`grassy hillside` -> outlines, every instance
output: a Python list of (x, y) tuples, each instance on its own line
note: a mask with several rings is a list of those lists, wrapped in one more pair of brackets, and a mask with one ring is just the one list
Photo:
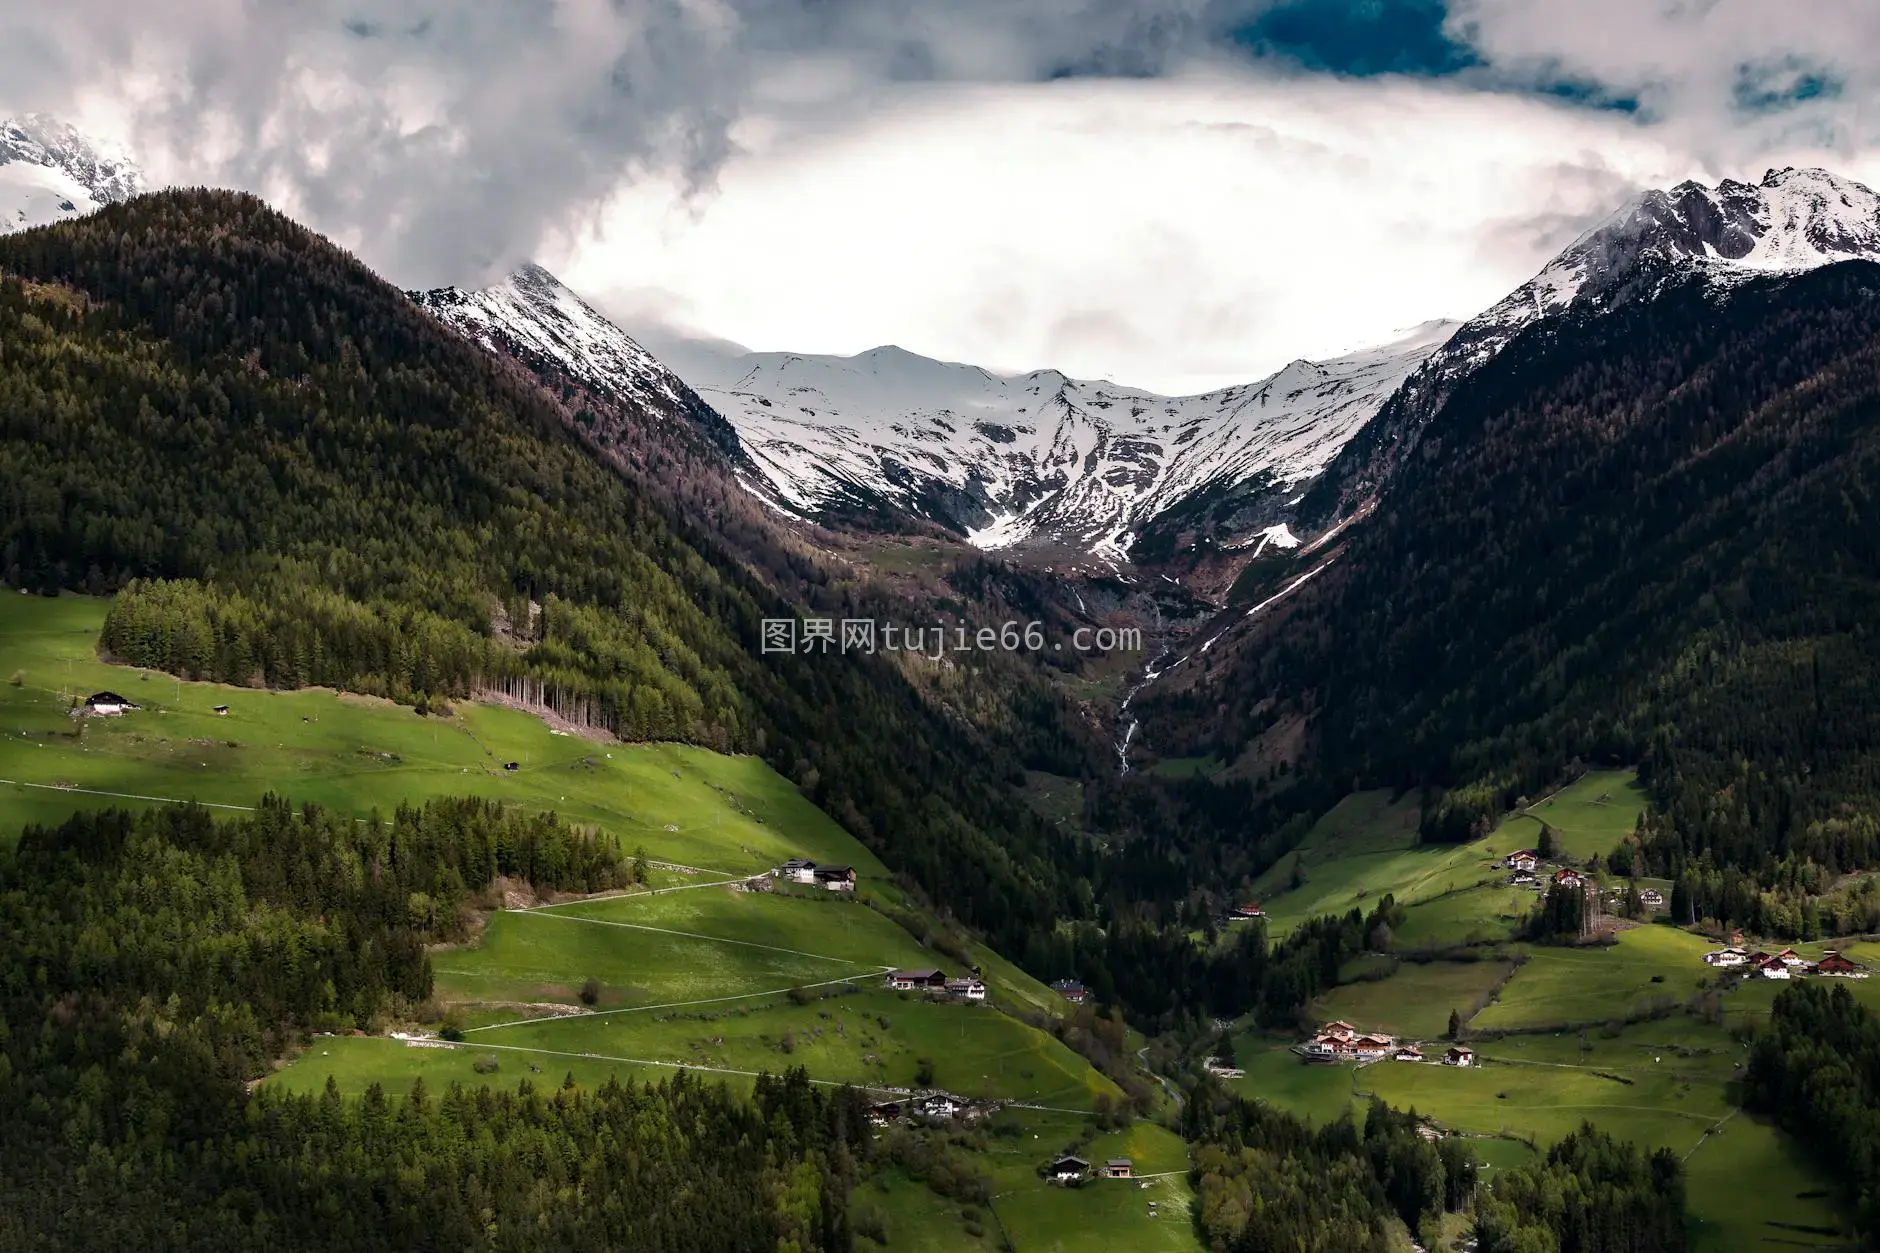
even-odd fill
[[(555, 733), (533, 715), (461, 700), (446, 714), (419, 715), (407, 705), (313, 689), (285, 693), (185, 681), (98, 661), (95, 646), (105, 600), (0, 596), (0, 673), (18, 680), (0, 687), (0, 777), (11, 840), (22, 826), (85, 809), (146, 808), (185, 798), (242, 810), (269, 788), (359, 817), (429, 796), (476, 795), (560, 813), (656, 860), (646, 888), (489, 915), (473, 941), (432, 952), (436, 1002), (466, 1027), (460, 1047), (417, 1047), (385, 1035), (319, 1037), (267, 1082), (285, 1092), (318, 1093), (332, 1077), (343, 1092), (404, 1091), (419, 1077), (432, 1086), (560, 1082), (565, 1074), (592, 1088), (612, 1077), (657, 1081), (683, 1067), (748, 1090), (757, 1073), (801, 1065), (816, 1081), (907, 1088), (922, 1080), (968, 1096), (1006, 1098), (1059, 1110), (1013, 1110), (1026, 1129), (985, 1156), (985, 1167), (1008, 1189), (1020, 1247), (1195, 1249), (1182, 1177), (1153, 1183), (1167, 1210), (1152, 1217), (1133, 1187), (1073, 1194), (1045, 1188), (1032, 1172), (1038, 1144), (1089, 1135), (1083, 1112), (1119, 1090), (1051, 1035), (1002, 1012), (1062, 1011), (1062, 999), (976, 942), (967, 947), (993, 988), (990, 1005), (939, 1004), (880, 987), (884, 968), (961, 963), (924, 946), (884, 910), (922, 918), (875, 857), (761, 761), (677, 745), (622, 745)], [(921, 1184), (888, 1182), (881, 1198), (901, 1238), (950, 1252), (981, 1247), (958, 1210)], [(795, 855), (855, 865), (862, 881), (855, 900), (808, 888), (740, 891), (740, 880)], [(1186, 1168), (1180, 1139), (1149, 1124), (1109, 1138), (1172, 1171)], [(100, 690), (120, 691), (141, 707), (119, 718), (73, 719), (71, 698)], [(589, 978), (601, 984), (591, 1013), (579, 994)]]
[[(1509, 938), (1534, 901), (1534, 892), (1509, 887), (1500, 860), (1514, 850), (1536, 844), (1542, 819), (1558, 832), (1563, 856), (1577, 860), (1610, 851), (1632, 829), (1644, 807), (1644, 796), (1632, 771), (1594, 770), (1520, 814), (1510, 814), (1489, 837), (1459, 845), (1420, 845), (1418, 841), (1419, 798), (1413, 791), (1397, 796), (1382, 790), (1351, 794), (1314, 824), (1296, 850), (1256, 881), (1252, 895), (1262, 903), (1276, 935), (1314, 917), (1359, 908), (1368, 912), (1387, 893), (1410, 908), (1399, 942), (1408, 947), (1436, 947)], [(1296, 869), (1301, 886), (1292, 887)]]
[[(1021, 669), (989, 681), (974, 668), (921, 692), (883, 655), (765, 650), (761, 623), (805, 612), (775, 587), (803, 593), (824, 616), (874, 612), (877, 591), (813, 569), (771, 585), (715, 537), (675, 517), (596, 446), (563, 401), (430, 316), (343, 251), (248, 195), (171, 189), (0, 244), (0, 581), (13, 588), (118, 593), (102, 634), (112, 655), (162, 672), (256, 688), (329, 687), (417, 704), (493, 690), (635, 741), (679, 742), (757, 755), (959, 917), (1014, 951), (1073, 910), (1070, 868), (1083, 841), (1051, 830), (1019, 798), (1023, 767), (1076, 769), (1080, 748), (1048, 686)], [(262, 768), (285, 787), (300, 762), (225, 762), (226, 744), (290, 746), (275, 724), (308, 712), (234, 710), (254, 734), (183, 725), (148, 750), (158, 763), (220, 775)], [(362, 746), (386, 769), (423, 754), (422, 736)], [(490, 758), (522, 748), (491, 727)], [(207, 741), (188, 767), (178, 742)]]
[[(164, 674), (99, 662), (95, 641), (109, 602), (79, 595), (50, 598), (0, 595), (0, 668), (10, 679), (0, 690), (0, 777), (15, 824), (54, 819), (73, 810), (189, 800), (244, 807), (267, 788), (354, 814), (442, 795), (475, 795), (554, 812), (616, 835), (626, 852), (643, 846), (651, 857), (738, 875), (755, 873), (793, 855), (849, 863), (878, 884), (887, 878), (881, 862), (760, 760), (668, 744), (607, 744), (551, 731), (539, 717), (495, 706), (460, 701), (448, 716), (422, 716), (390, 701), (320, 690), (273, 691), (176, 680)], [(142, 707), (119, 718), (74, 719), (69, 704), (97, 690), (116, 690)]]

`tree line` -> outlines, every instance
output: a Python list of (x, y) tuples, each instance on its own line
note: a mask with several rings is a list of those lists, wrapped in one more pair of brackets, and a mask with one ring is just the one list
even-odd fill
[(1479, 1166), (1463, 1140), (1428, 1140), (1418, 1133), (1418, 1116), (1372, 1101), (1361, 1132), (1348, 1116), (1318, 1128), (1262, 1103), (1228, 1095), (1215, 1084), (1204, 1084), (1183, 1108), (1183, 1131), (1191, 1143), (1191, 1172), (1198, 1194), (1197, 1220), (1211, 1247), (1221, 1253), (1236, 1253), (1283, 1249), (1304, 1253), (1385, 1253), (1398, 1247), (1397, 1231), (1433, 1233), (1443, 1214), (1463, 1210), (1473, 1198)]
[(1794, 1135), (1837, 1180), (1853, 1202), (1864, 1249), (1880, 1248), (1880, 1018), (1856, 1000), (1847, 987), (1809, 979), (1784, 989), (1775, 999), (1769, 1021), (1753, 1043), (1745, 1083), (1746, 1104)]
[(1217, 1253), (1285, 1249), (1303, 1253), (1381, 1253), (1401, 1246), (1395, 1232), (1406, 1231), (1429, 1248), (1439, 1244), (1446, 1214), (1469, 1213), (1480, 1253), (1685, 1253), (1683, 1166), (1668, 1150), (1647, 1155), (1585, 1123), (1531, 1164), (1496, 1173), (1492, 1190), (1481, 1185), (1481, 1167), (1464, 1138), (1425, 1135), (1425, 1119), (1372, 1099), (1359, 1128), (1349, 1116), (1317, 1128), (1265, 1104), (1227, 1095), (1214, 1083), (1204, 1083), (1184, 1109), (1201, 1230)]

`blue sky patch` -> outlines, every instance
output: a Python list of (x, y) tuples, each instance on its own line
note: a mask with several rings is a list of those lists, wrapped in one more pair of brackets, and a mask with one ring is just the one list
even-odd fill
[(1815, 99), (1832, 99), (1840, 96), (1844, 86), (1840, 80), (1798, 58), (1785, 57), (1769, 61), (1746, 63), (1738, 67), (1733, 93), (1733, 105), (1741, 113), (1774, 113)]
[(1228, 33), (1232, 43), (1257, 55), (1283, 57), (1311, 70), (1358, 77), (1386, 74), (1402, 74), (1433, 77), (1446, 76), (1482, 64), (1473, 49), (1450, 38), (1445, 31), (1446, 5), (1444, 0), (1287, 0)]

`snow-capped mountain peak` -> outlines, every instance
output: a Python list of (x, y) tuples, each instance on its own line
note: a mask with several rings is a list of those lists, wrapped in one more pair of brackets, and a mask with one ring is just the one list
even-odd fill
[(650, 353), (541, 266), (527, 261), (501, 282), (476, 292), (450, 287), (411, 293), (413, 299), (484, 346), (503, 350), (535, 365), (553, 363), (582, 385), (615, 399), (656, 397), (667, 406), (683, 406), (685, 386)]
[(735, 468), (748, 477), (734, 430), (690, 388), (646, 349), (541, 266), (528, 261), (492, 287), (474, 291), (451, 287), (408, 293), (416, 303), (489, 351), (515, 358), (557, 388), (573, 385), (604, 401), (621, 403), (634, 414), (686, 425), (718, 448)]
[(1645, 193), (1567, 247), (1534, 278), (1464, 328), (1456, 342), (1478, 360), (1492, 354), (1521, 327), (1580, 303), (1604, 301), (1637, 282), (1659, 279), (1681, 270), (1693, 269), (1720, 283), (1761, 275), (1798, 272), (1849, 259), (1880, 260), (1880, 195), (1859, 183), (1818, 168), (1770, 170), (1757, 185), (1724, 178), (1714, 189), (1695, 181)]
[(1719, 291), (1752, 278), (1800, 272), (1855, 258), (1880, 262), (1880, 196), (1866, 186), (1819, 168), (1790, 168), (1768, 171), (1758, 184), (1725, 179), (1714, 188), (1694, 181), (1643, 193), (1564, 249), (1533, 278), (1455, 332), (1440, 350), (1430, 355), (1333, 468), (1338, 512), (1355, 509), (1402, 463), (1461, 380), (1493, 358), (1524, 329), (1560, 315), (1595, 315), (1623, 301), (1650, 295), (1682, 277), (1696, 275)]
[(0, 234), (77, 217), (143, 191), (143, 176), (128, 155), (87, 138), (72, 126), (42, 115), (32, 114), (0, 120)]

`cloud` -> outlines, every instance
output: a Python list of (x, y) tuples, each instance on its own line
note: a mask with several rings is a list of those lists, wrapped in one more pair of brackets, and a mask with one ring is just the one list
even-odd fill
[(351, 245), (401, 283), (473, 281), (534, 252), (545, 232), (572, 227), (620, 182), (656, 171), (705, 189), (729, 152), (729, 130), (762, 80), (787, 78), (793, 61), (831, 72), (823, 93), (844, 83), (1039, 79), (1073, 66), (1131, 65), (1149, 73), (1198, 40), (1201, 15), (1221, 0), (959, 0), (937, 5), (925, 0), (495, 0), (459, 6), (424, 0), (71, 0), (19, 6), (0, 18), (0, 111), (56, 112), (105, 130), (140, 152), (158, 177), (253, 189)]
[(75, 0), (0, 19), (0, 73), (9, 106), (101, 117), (164, 178), (223, 183), (254, 190), (355, 247), (403, 282), (471, 278), (526, 254), (544, 227), (600, 197), (638, 166), (676, 171), (696, 182), (707, 179), (727, 152), (725, 136), (745, 86), (734, 62), (720, 69), (718, 57), (736, 40), (737, 15), (717, 0), (655, 0), (623, 5), (600, 0), (511, 0), (471, 6), (431, 6), (415, 0), (380, 0), (368, 14), (339, 3), (241, 3), (236, 0)]
[(1296, 357), (1333, 355), (1439, 315), (1472, 315), (1530, 276), (1559, 248), (1639, 188), (1703, 172), (1625, 116), (1405, 79), (1348, 80), (1215, 69), (1150, 80), (879, 87), (838, 114), (813, 105), (750, 118), (712, 196), (689, 211), (677, 209), (674, 189), (647, 182), (624, 190), (594, 230), (568, 239), (549, 263), (637, 326), (681, 324), (757, 348), (852, 353), (888, 342), (932, 356), (1014, 371), (1048, 367), (1176, 392), (1245, 380)]
[(65, 0), (0, 13), (0, 109), (60, 112), (139, 151), (155, 181), (210, 182), (258, 191), (407, 286), (482, 282), (526, 256), (565, 262), (624, 309), (767, 347), (852, 350), (895, 339), (914, 349), (1017, 369), (1046, 365), (1174, 387), (1234, 378), (1297, 354), (1323, 354), (1442, 312), (1469, 313), (1491, 301), (1640, 184), (1693, 174), (1758, 176), (1763, 165), (1822, 161), (1872, 179), (1880, 140), (1858, 106), (1880, 87), (1880, 9), (1836, 0), (776, 0)]
[(1561, 0), (1451, 0), (1445, 29), (1505, 73), (1524, 71), (1594, 82), (1612, 94), (1633, 96), (1667, 135), (1711, 164), (1728, 164), (1775, 150), (1805, 148), (1857, 154), (1880, 142), (1880, 120), (1857, 106), (1880, 90), (1880, 6), (1845, 0)]

